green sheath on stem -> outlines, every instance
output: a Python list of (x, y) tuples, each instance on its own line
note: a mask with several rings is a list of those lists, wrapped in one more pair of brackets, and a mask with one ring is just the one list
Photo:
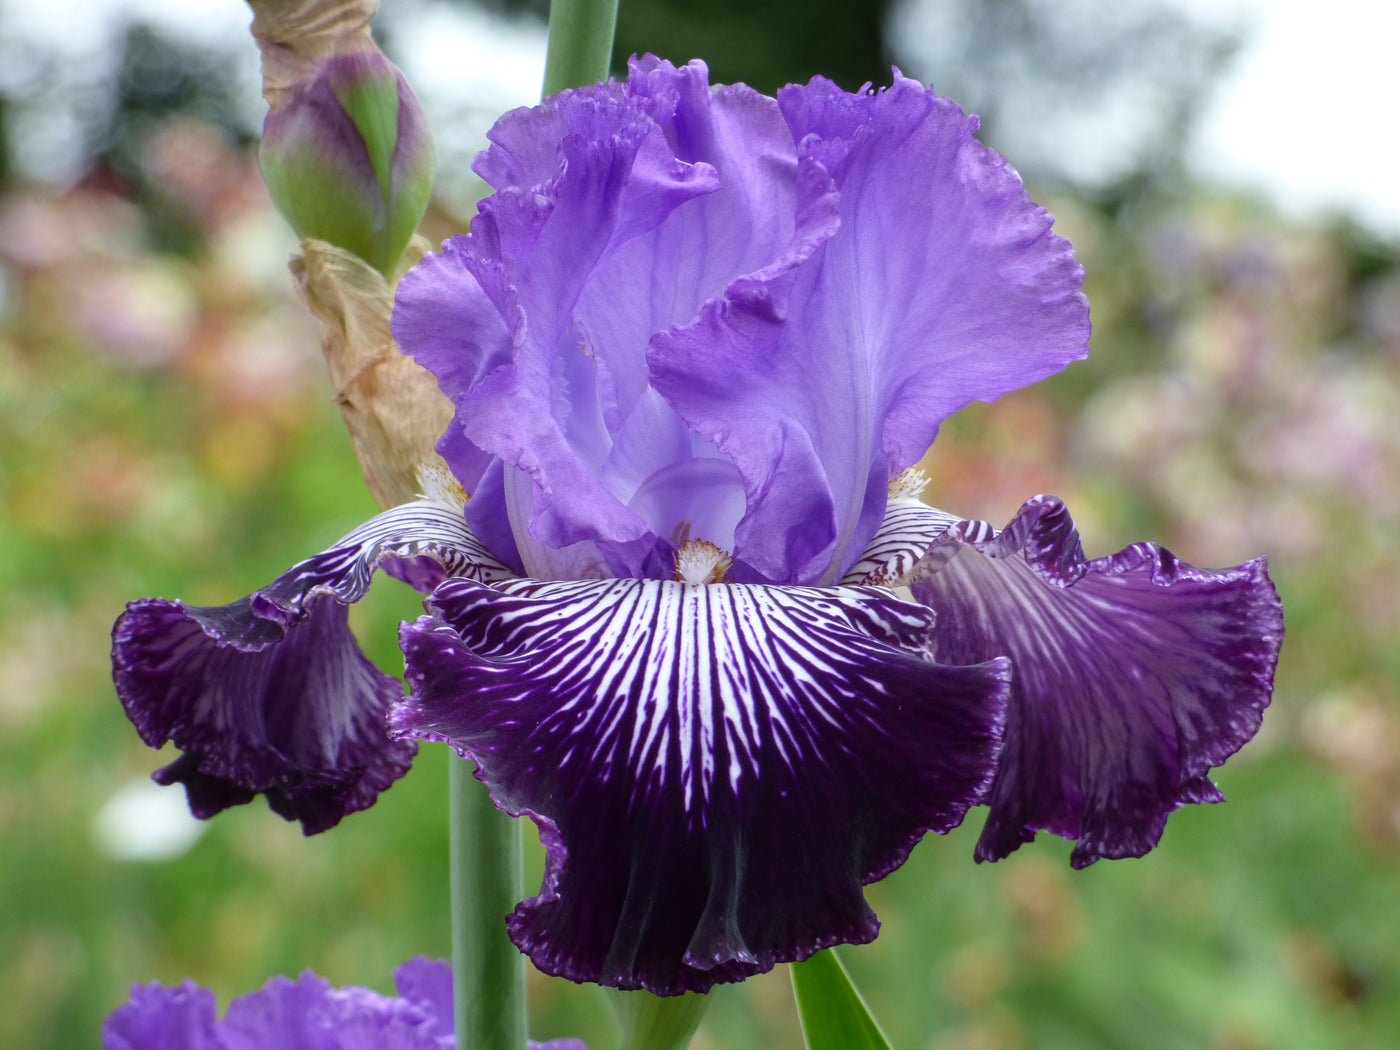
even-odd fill
[(454, 1008), (457, 1046), (477, 1050), (524, 1050), (527, 1039), (527, 1008), (525, 986), (525, 959), (509, 939), (504, 920), (524, 894), (521, 822), (496, 809), (485, 786), (474, 779), (472, 762), (452, 756), (449, 767), (451, 898), (453, 937)]
[(611, 997), (623, 1030), (622, 1050), (685, 1050), (709, 1005), (708, 995), (691, 993), (670, 997), (660, 997), (645, 991), (623, 991), (611, 990)]

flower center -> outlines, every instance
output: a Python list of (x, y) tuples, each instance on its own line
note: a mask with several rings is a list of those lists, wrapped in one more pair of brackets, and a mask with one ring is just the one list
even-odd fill
[(438, 458), (421, 463), (416, 469), (415, 474), (423, 498), (456, 510), (462, 509), (469, 499), (464, 487), (443, 461)]
[(713, 584), (722, 583), (733, 561), (732, 556), (721, 548), (706, 540), (690, 539), (679, 547), (676, 557), (675, 577), (677, 581), (695, 584)]
[(908, 468), (891, 479), (889, 483), (888, 496), (890, 500), (905, 498), (919, 499), (929, 482), (928, 476), (919, 466), (915, 465)]

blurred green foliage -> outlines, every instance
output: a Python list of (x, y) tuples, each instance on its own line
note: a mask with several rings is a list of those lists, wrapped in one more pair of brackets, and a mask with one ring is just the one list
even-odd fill
[[(1048, 202), (1087, 269), (1097, 353), (1061, 376), (950, 420), (928, 460), (935, 503), (1001, 524), (1029, 494), (1053, 490), (1070, 502), (1092, 555), (1152, 537), (1197, 564), (1227, 564), (1268, 552), (1290, 622), (1275, 702), (1260, 737), (1216, 774), (1231, 802), (1174, 814), (1161, 846), (1146, 858), (1070, 871), (1067, 845), (1045, 837), (994, 867), (971, 863), (976, 826), (922, 844), (903, 868), (868, 892), (885, 925), (879, 940), (842, 956), (895, 1046), (908, 1050), (1198, 1050), (1380, 1050), (1400, 1044), (1400, 650), (1400, 565), (1395, 545), (1400, 503), (1400, 282), (1394, 247), (1345, 224), (1287, 222), (1251, 200), (1145, 179), (1108, 198), (1056, 189)], [(306, 840), (258, 803), (220, 816), (189, 851), (168, 860), (122, 860), (104, 847), (95, 826), (108, 799), (167, 759), (144, 748), (123, 716), (107, 677), (108, 630), (125, 600), (151, 593), (216, 604), (247, 592), (373, 513), (320, 367), (315, 335), (281, 266), (293, 244), (268, 205), (246, 144), (208, 114), (144, 112), (141, 140), (66, 190), (6, 184), (0, 191), (0, 952), (0, 1046), (55, 1050), (95, 1045), (99, 1023), (135, 982), (193, 977), (228, 998), (308, 967), (336, 981), (390, 990), (390, 968), (415, 953), (448, 953), (444, 748), (426, 745), (411, 775), (333, 833)], [(719, 991), (695, 1045), (702, 1050), (787, 1050), (800, 1044), (787, 978), (782, 971)], [(595, 1050), (614, 1045), (617, 1030), (598, 991), (540, 977), (531, 987), (535, 1036), (583, 1035)], [(416, 596), (387, 579), (353, 615), (369, 653), (396, 669), (395, 623), (418, 612)], [(767, 86), (815, 71), (731, 69), (716, 7), (712, 45), (657, 47), (674, 59), (704, 53), (718, 75)], [(668, 8), (622, 4), (639, 26)]]

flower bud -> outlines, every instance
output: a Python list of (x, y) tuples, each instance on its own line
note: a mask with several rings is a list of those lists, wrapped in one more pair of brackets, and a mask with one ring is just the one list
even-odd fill
[(434, 149), (422, 108), (400, 71), (381, 53), (369, 34), (368, 22), (377, 5), (359, 0), (319, 0), (290, 5), (255, 0), (253, 29), (263, 53), (264, 94), (270, 104), (260, 154), (261, 169), (273, 200), (300, 237), (320, 239), (352, 252), (390, 277), (427, 206), (433, 179)]

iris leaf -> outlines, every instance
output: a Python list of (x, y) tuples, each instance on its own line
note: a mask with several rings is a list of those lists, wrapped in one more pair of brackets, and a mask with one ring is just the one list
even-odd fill
[(834, 951), (825, 950), (800, 963), (791, 964), (789, 969), (806, 1047), (810, 1050), (891, 1050), (890, 1045)]

